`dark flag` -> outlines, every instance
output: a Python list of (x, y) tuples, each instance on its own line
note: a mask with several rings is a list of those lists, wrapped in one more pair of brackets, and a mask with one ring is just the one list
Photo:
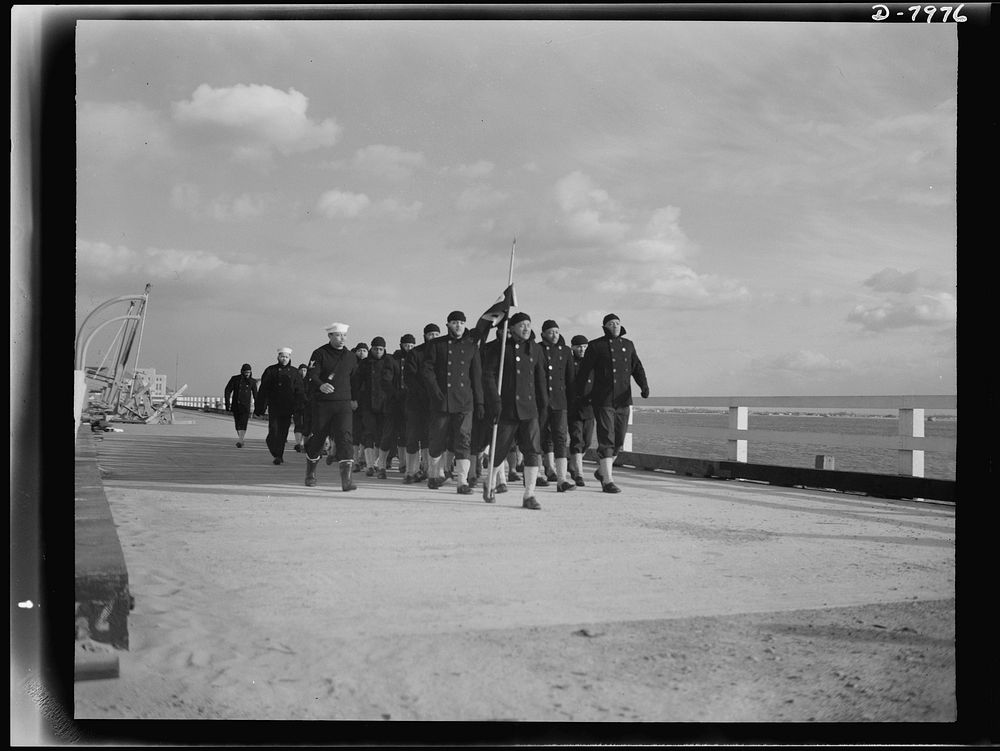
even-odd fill
[(494, 304), (481, 315), (474, 329), (477, 341), (483, 342), (488, 335), (491, 328), (502, 321), (512, 307), (517, 307), (517, 303), (513, 284), (510, 284)]

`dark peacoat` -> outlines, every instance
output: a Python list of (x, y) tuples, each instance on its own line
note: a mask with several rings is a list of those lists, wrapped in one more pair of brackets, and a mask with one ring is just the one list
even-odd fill
[(430, 410), (449, 413), (470, 413), (483, 404), (482, 370), (479, 350), (471, 332), (467, 331), (458, 340), (450, 334), (438, 337), (426, 343), (422, 373)]
[(631, 382), (633, 378), (643, 391), (649, 391), (645, 371), (632, 341), (621, 336), (615, 337), (606, 335), (590, 341), (575, 378), (575, 386), (578, 393), (583, 393), (589, 378), (593, 376), (589, 402), (596, 408), (606, 407), (620, 408), (632, 405)]
[(565, 342), (561, 334), (556, 343), (551, 344), (543, 339), (538, 343), (543, 354), (548, 393), (548, 410), (567, 410), (573, 402), (574, 384), (574, 374), (572, 350)]
[(484, 345), (482, 350), (483, 362), (484, 386), (488, 395), (488, 412), (492, 415), (498, 415), (503, 421), (516, 421), (539, 418), (548, 405), (548, 386), (544, 364), (544, 355), (532, 333), (527, 341), (518, 342), (512, 337), (508, 337), (504, 357), (502, 382), (498, 396), (498, 382), (500, 363), (500, 340), (494, 340)]
[[(313, 403), (336, 401), (346, 401), (357, 400), (355, 396), (358, 386), (357, 380), (358, 360), (354, 352), (346, 347), (338, 350), (329, 343), (314, 350), (310, 358), (307, 379), (311, 381), (311, 390)], [(325, 381), (334, 386), (334, 392), (329, 394), (321, 392), (320, 387)]]
[(253, 377), (245, 378), (240, 374), (236, 374), (229, 379), (224, 392), (224, 399), (226, 410), (237, 409), (248, 413), (251, 409), (251, 402), (256, 403), (258, 397), (257, 382)]
[(266, 367), (261, 376), (255, 413), (260, 416), (267, 410), (272, 416), (281, 415), (290, 415), (301, 411), (305, 403), (305, 393), (304, 384), (297, 367), (290, 363), (284, 366), (279, 363), (275, 363)]
[(384, 354), (381, 358), (376, 358), (370, 355), (361, 362), (358, 369), (358, 393), (357, 400), (361, 409), (377, 414), (389, 413), (394, 406), (398, 397), (399, 363), (392, 355)]

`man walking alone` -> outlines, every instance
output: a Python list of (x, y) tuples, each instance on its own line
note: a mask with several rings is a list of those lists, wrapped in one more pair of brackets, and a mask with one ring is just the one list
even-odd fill
[(604, 335), (589, 342), (576, 374), (575, 391), (579, 394), (585, 393), (588, 379), (593, 376), (589, 400), (594, 410), (598, 446), (599, 468), (594, 475), (602, 484), (602, 491), (608, 493), (620, 493), (620, 488), (613, 482), (612, 467), (624, 444), (629, 410), (632, 404), (631, 385), (632, 378), (640, 386), (642, 399), (649, 398), (649, 389), (644, 368), (636, 352), (634, 344), (623, 336), (625, 332), (617, 315), (609, 312), (603, 319)]

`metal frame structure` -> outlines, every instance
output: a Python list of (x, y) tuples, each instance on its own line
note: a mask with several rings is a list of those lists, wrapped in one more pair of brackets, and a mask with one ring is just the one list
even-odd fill
[[(100, 411), (121, 421), (154, 423), (166, 417), (172, 421), (172, 408), (174, 400), (183, 392), (186, 386), (172, 394), (160, 408), (154, 408), (148, 393), (148, 386), (138, 383), (138, 362), (151, 284), (147, 284), (142, 295), (128, 295), (110, 299), (93, 309), (82, 322), (77, 333), (75, 343), (76, 369), (84, 372), (85, 378), (104, 384), (100, 396), (87, 406), (89, 411)], [(96, 334), (114, 322), (121, 322), (105, 356), (100, 365), (87, 367), (88, 349)], [(96, 314), (114, 305), (128, 304), (127, 313), (106, 320), (97, 326), (84, 338), (85, 328)], [(105, 364), (112, 352), (115, 357), (110, 365)]]

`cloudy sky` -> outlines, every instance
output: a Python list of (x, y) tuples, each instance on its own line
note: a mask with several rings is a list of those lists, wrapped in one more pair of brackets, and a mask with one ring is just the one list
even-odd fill
[[(506, 287), (512, 242), (516, 236), (514, 279), (519, 305), (536, 323), (555, 318), (565, 335), (598, 336), (604, 313), (618, 313), (645, 364), (653, 395), (956, 394), (956, 28), (952, 25), (510, 20), (255, 21), (81, 20), (77, 32), (77, 321), (108, 298), (151, 290), (138, 364), (167, 374), (169, 389), (188, 384), (188, 395), (220, 395), (228, 378), (249, 361), (258, 376), (280, 346), (292, 346), (296, 363), (326, 341), (324, 327), (334, 320), (350, 323), (349, 344), (381, 335), (391, 344), (460, 308), (472, 322)], [(108, 349), (95, 339), (90, 365)]]

